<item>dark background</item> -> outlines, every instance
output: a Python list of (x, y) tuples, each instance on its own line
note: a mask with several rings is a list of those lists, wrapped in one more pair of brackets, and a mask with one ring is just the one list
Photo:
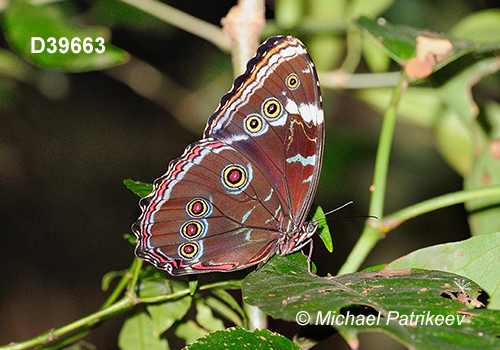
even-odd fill
[[(90, 20), (113, 26), (113, 44), (130, 52), (135, 58), (129, 65), (102, 72), (71, 74), (36, 70), (36, 76), (28, 83), (0, 76), (0, 213), (2, 236), (0, 248), (0, 345), (26, 340), (52, 328), (58, 328), (96, 311), (109, 295), (101, 290), (101, 278), (107, 271), (128, 269), (133, 257), (134, 247), (123, 238), (139, 215), (138, 198), (124, 187), (122, 180), (129, 178), (149, 183), (166, 171), (169, 161), (182, 153), (186, 145), (200, 138), (207, 118), (217, 106), (218, 98), (230, 89), (232, 80), (231, 57), (197, 37), (155, 20), (147, 25), (124, 26), (117, 18), (103, 18), (96, 9), (86, 14)], [(352, 92), (323, 89), (327, 130), (323, 172), (315, 202), (328, 211), (353, 199), (354, 204), (329, 217), (335, 245), (335, 254), (328, 254), (320, 241), (316, 242), (313, 260), (317, 262), (321, 274), (336, 273), (359, 236), (367, 214), (374, 161), (381, 121), (380, 115), (357, 99)], [(391, 159), (386, 202), (386, 213), (441, 194), (461, 189), (462, 180), (442, 159), (434, 149), (432, 133), (400, 121), (397, 126)], [(435, 244), (467, 238), (469, 234), (463, 206), (455, 206), (411, 220), (389, 234), (375, 249), (364, 266), (389, 262), (416, 249)], [(443, 32), (469, 13), (494, 6), (495, 1), (441, 1), (397, 1), (383, 17), (390, 21)], [(167, 3), (217, 25), (235, 1), (178, 1)], [(126, 315), (110, 320), (85, 339), (100, 349), (117, 349), (117, 335)], [(158, 79), (164, 91), (154, 96), (147, 91), (135, 92), (133, 81), (124, 79), (136, 62), (147, 62), (150, 68), (138, 68), (139, 76), (148, 77), (151, 84)], [(295, 324), (272, 322), (271, 329), (291, 337), (298, 330)], [(90, 9), (92, 3), (78, 2), (81, 12)], [(273, 17), (273, 3), (269, 2), (267, 17)], [(335, 337), (322, 345), (326, 348), (335, 344)], [(2, 34), (1, 47), (9, 48)], [(341, 348), (348, 348), (341, 340)]]

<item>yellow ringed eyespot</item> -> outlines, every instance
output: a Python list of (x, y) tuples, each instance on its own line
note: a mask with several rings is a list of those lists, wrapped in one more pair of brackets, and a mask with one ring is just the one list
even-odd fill
[(294, 90), (300, 85), (300, 82), (298, 77), (295, 73), (291, 73), (286, 79), (286, 84), (289, 89)]
[(260, 131), (262, 129), (263, 125), (262, 121), (259, 116), (254, 115), (252, 115), (247, 118), (245, 123), (246, 127), (247, 130), (252, 133), (256, 133)]
[(188, 221), (182, 226), (181, 231), (181, 235), (188, 239), (192, 239), (197, 237), (201, 235), (203, 227), (202, 226), (198, 221)]
[(191, 200), (187, 205), (186, 209), (189, 215), (193, 216), (194, 217), (199, 217), (203, 216), (208, 213), (210, 208), (211, 208), (208, 203), (204, 199), (200, 198), (196, 198), (196, 199)]
[(246, 173), (243, 167), (236, 165), (226, 167), (223, 171), (223, 176), (224, 184), (229, 187), (232, 188), (236, 188), (240, 187), (245, 184), (247, 177), (246, 178)]
[(185, 258), (191, 259), (192, 258), (197, 254), (198, 250), (199, 250), (197, 245), (194, 243), (185, 243), (179, 247), (179, 255)]
[(279, 102), (275, 99), (269, 99), (264, 103), (263, 110), (264, 114), (269, 118), (274, 118), (278, 117), (281, 113), (281, 106)]

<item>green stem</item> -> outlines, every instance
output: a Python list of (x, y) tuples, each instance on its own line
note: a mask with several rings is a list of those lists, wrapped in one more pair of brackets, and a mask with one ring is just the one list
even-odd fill
[(398, 211), (385, 217), (379, 226), (382, 233), (389, 232), (407, 220), (428, 212), (446, 207), (465, 202), (477, 199), (491, 197), (500, 197), (500, 186), (489, 186), (469, 190), (465, 190), (447, 194), (424, 201)]
[(322, 87), (333, 89), (364, 89), (386, 87), (395, 87), (400, 80), (401, 72), (375, 73), (363, 73), (349, 74), (343, 71), (337, 70), (332, 71), (319, 71), (318, 73)]
[(165, 4), (158, 1), (150, 0), (121, 0), (121, 1), (139, 9), (159, 19), (186, 31), (207, 40), (224, 51), (230, 51), (230, 43), (220, 27), (208, 23)]
[[(384, 116), (376, 158), (373, 184), (371, 188), (372, 194), (369, 211), (369, 215), (378, 218), (383, 218), (383, 209), (385, 197), (387, 178), (389, 159), (397, 113), (397, 109), (402, 96), (408, 84), (406, 74), (402, 74), (399, 82), (394, 91), (390, 105)], [(383, 232), (373, 227), (378, 227), (377, 219), (369, 218), (366, 223), (365, 228), (360, 238), (350, 254), (347, 260), (339, 271), (339, 274), (351, 273), (357, 271), (366, 257), (378, 241), (383, 237)]]
[(98, 323), (110, 318), (111, 317), (122, 313), (130, 309), (134, 304), (134, 300), (129, 297), (124, 297), (124, 298), (105, 309), (96, 312), (81, 319), (60, 328), (48, 331), (30, 340), (20, 343), (14, 343), (1, 347), (0, 349), (12, 349), (19, 350), (45, 344), (61, 338), (81, 328), (87, 329), (93, 327)]
[[(126, 287), (129, 285), (130, 280), (134, 278), (135, 275), (139, 272), (142, 265), (142, 260), (138, 259), (139, 258), (134, 258), (133, 262), (129, 270), (125, 273), (116, 287), (100, 309), (101, 310), (106, 308), (113, 304), (118, 298)], [(135, 282), (133, 287), (135, 288)]]
[(350, 26), (347, 32), (346, 42), (347, 46), (347, 55), (339, 70), (343, 72), (350, 73), (354, 72), (358, 66), (361, 59), (362, 46), (360, 32), (356, 27)]
[(128, 294), (134, 296), (135, 298), (135, 291), (142, 265), (143, 265), (143, 260), (142, 260), (137, 257), (135, 257), (132, 265), (129, 271), (132, 275), (131, 280), (127, 287)]
[[(114, 316), (124, 313), (136, 305), (143, 304), (158, 303), (183, 297), (190, 294), (189, 288), (175, 293), (151, 297), (137, 298), (136, 294), (128, 293), (120, 300), (111, 305), (72, 323), (57, 329), (46, 332), (32, 339), (19, 343), (12, 343), (0, 347), (0, 350), (20, 350), (42, 345), (57, 341), (55, 345), (47, 347), (55, 349), (73, 342), (87, 334), (92, 329), (100, 323)], [(231, 281), (218, 282), (201, 286), (199, 290), (208, 290), (213, 288), (240, 289), (242, 281), (229, 280)], [(129, 272), (133, 272), (132, 269), (140, 269), (141, 264), (134, 261)], [(130, 285), (135, 283), (131, 281)]]

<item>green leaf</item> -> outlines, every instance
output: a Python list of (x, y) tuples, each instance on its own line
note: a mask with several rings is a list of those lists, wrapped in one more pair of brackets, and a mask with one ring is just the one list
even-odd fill
[(240, 305), (234, 298), (233, 296), (224, 289), (212, 289), (211, 292), (216, 296), (227, 304), (240, 315), (240, 316), (241, 317), (236, 319), (243, 324), (236, 323), (238, 322), (232, 321), (238, 326), (242, 326), (247, 329), (247, 316), (243, 309)]
[[(63, 10), (61, 4), (49, 3), (36, 4), (20, 0), (10, 2), (3, 15), (3, 25), (6, 36), (11, 46), (20, 54), (37, 65), (50, 69), (55, 69), (72, 72), (78, 72), (104, 69), (124, 63), (129, 59), (128, 53), (113, 46), (109, 43), (110, 37), (110, 31), (103, 27), (82, 27), (71, 24)], [(45, 51), (38, 53), (32, 53), (32, 38), (42, 38), (45, 43)], [(85, 38), (92, 38), (92, 51), (88, 53), (83, 52), (83, 43)], [(67, 53), (61, 53), (59, 49), (65, 49), (59, 43), (59, 39), (63, 37), (68, 38), (68, 49)], [(80, 39), (80, 52), (74, 53), (71, 46), (71, 42), (75, 38)], [(98, 53), (95, 49), (101, 49), (96, 40), (99, 36), (104, 39), (104, 53)], [(55, 38), (56, 52), (49, 53), (50, 44), (46, 39)], [(40, 49), (42, 43), (38, 42), (36, 49)]]
[(416, 37), (422, 34), (420, 30), (401, 25), (387, 23), (384, 19), (372, 20), (365, 17), (361, 17), (356, 22), (356, 24), (373, 38), (379, 45), (392, 59), (401, 64), (410, 59), (416, 56)]
[(144, 183), (139, 181), (135, 181), (131, 179), (127, 179), (123, 180), (124, 185), (135, 194), (142, 198), (146, 196), (151, 193), (153, 189), (153, 185), (152, 184)]
[[(500, 198), (496, 197), (478, 199), (465, 203), (466, 208), (470, 213), (468, 219), (472, 235), (476, 236), (486, 234), (500, 230)], [(475, 157), (473, 166), (465, 176), (464, 189), (470, 189), (492, 185), (496, 185), (500, 184), (500, 160), (494, 155), (489, 147), (484, 147)], [(491, 141), (494, 143), (499, 141)]]
[(222, 320), (217, 318), (213, 315), (211, 307), (199, 300), (196, 304), (197, 313), (196, 318), (197, 323), (202, 327), (207, 330), (213, 332), (211, 331), (221, 330), (225, 328)]
[(34, 70), (32, 66), (11, 51), (6, 49), (0, 49), (0, 71), (2, 75), (11, 78), (27, 83), (31, 83), (31, 78), (34, 74)]
[(319, 224), (318, 228), (319, 232), (319, 235), (328, 251), (332, 253), (334, 248), (331, 233), (327, 224), (327, 223), (324, 212), (321, 206), (317, 206), (315, 211), (313, 215), (313, 219), (317, 218), (321, 218), (318, 220)]
[(150, 317), (146, 313), (140, 312), (133, 315), (126, 320), (120, 332), (118, 340), (118, 345), (121, 350), (165, 350), (169, 349), (168, 342), (164, 339), (159, 338), (153, 334), (153, 323)]
[[(212, 309), (217, 312), (224, 317), (238, 326), (242, 326), (243, 322), (237, 313), (231, 308), (219, 300), (211, 297), (207, 297), (204, 301), (206, 305), (207, 305)], [(208, 329), (208, 328), (197, 319), (198, 323)], [(217, 329), (223, 329), (223, 327)], [(208, 330), (213, 330), (212, 328)]]
[(213, 332), (191, 344), (185, 347), (186, 350), (224, 349), (230, 348), (231, 349), (270, 349), (297, 350), (300, 349), (287, 338), (277, 333), (271, 332), (266, 329), (252, 331), (254, 332), (247, 331), (239, 327), (233, 327), (224, 330)]
[(402, 25), (388, 23), (384, 19), (372, 20), (365, 17), (360, 17), (356, 23), (361, 28), (367, 33), (369, 33), (372, 37), (384, 50), (391, 58), (403, 66), (412, 58), (417, 57), (417, 37), (421, 36), (431, 38), (448, 40), (453, 44), (452, 51), (446, 54), (447, 55), (440, 60), (434, 71), (446, 65), (464, 55), (480, 47), (478, 45), (464, 41), (458, 41), (441, 34), (433, 33), (426, 31)]
[[(474, 301), (478, 294), (479, 286), (470, 280), (446, 272), (418, 270), (378, 271), (349, 274), (333, 277), (314, 277), (309, 275), (305, 266), (305, 258), (297, 255), (272, 259), (261, 270), (251, 273), (245, 278), (242, 287), (244, 301), (259, 308), (273, 317), (295, 322), (323, 325), (332, 325), (336, 328), (349, 329), (354, 332), (367, 331), (383, 331), (412, 349), (496, 349), (500, 347), (500, 340), (497, 336), (500, 330), (500, 312), (494, 310), (472, 309), (470, 305), (465, 305), (458, 299), (465, 298), (469, 301)], [(464, 287), (467, 288), (468, 298), (464, 293)], [(449, 320), (449, 324), (444, 323), (444, 319)]]
[(491, 43), (500, 43), (500, 9), (490, 9), (473, 13), (460, 21), (453, 27), (449, 34), (457, 38), (468, 40), (472, 42)]
[(436, 140), (436, 148), (445, 161), (459, 174), (463, 176), (471, 169), (473, 161), (474, 155), (473, 136), (471, 130), (456, 111), (448, 105), (434, 111), (438, 114), (434, 127), (434, 132)]
[(377, 1), (369, 0), (355, 0), (350, 2), (347, 18), (350, 20), (363, 16), (370, 18), (376, 18), (386, 11), (389, 7), (393, 4), (394, 0), (381, 0)]
[[(464, 175), (464, 189), (471, 189), (500, 184), (500, 105), (493, 102), (489, 102), (482, 108), (482, 112), (478, 117), (481, 121), (472, 120), (471, 124), (473, 128), (475, 145), (473, 156), (473, 164)], [(472, 235), (474, 236), (494, 232), (500, 230), (500, 198), (495, 197), (473, 200), (466, 203), (466, 208), (469, 213), (468, 219)]]
[(198, 279), (193, 279), (195, 280), (190, 280), (188, 285), (189, 287), (190, 294), (191, 296), (194, 295), (197, 289), (199, 281)]
[(490, 296), (489, 304), (486, 306), (490, 309), (500, 310), (500, 262), (498, 258), (500, 255), (500, 232), (473, 237), (463, 241), (438, 245), (421, 249), (411, 253), (392, 262), (388, 265), (388, 269), (422, 268), (450, 272), (463, 276), (472, 280), (481, 286)]
[(280, 27), (285, 28), (291, 28), (297, 25), (303, 17), (303, 11), (302, 0), (286, 0), (282, 1), (278, 0), (275, 6), (275, 16), (276, 22)]
[[(398, 116), (413, 123), (434, 130), (438, 151), (453, 169), (467, 178), (466, 174), (472, 171), (479, 171), (477, 167), (473, 167), (474, 158), (482, 152), (487, 152), (483, 144), (488, 142), (477, 119), (480, 110), (472, 96), (471, 87), (484, 77), (494, 73), (494, 68), (499, 66), (497, 58), (484, 58), (469, 65), (451, 64), (444, 69), (436, 73), (436, 80), (442, 80), (442, 84), (439, 88), (411, 87), (405, 93), (399, 107)], [(390, 89), (372, 89), (358, 92), (358, 95), (382, 112), (386, 107), (392, 93)], [(496, 109), (484, 108), (485, 115), (491, 125), (499, 118)], [(500, 229), (497, 225), (497, 228), (482, 232), (492, 232)], [(491, 135), (490, 139), (494, 140), (497, 136)], [(491, 166), (496, 168), (494, 161)], [(475, 179), (481, 179), (480, 175)], [(496, 173), (492, 173), (494, 178)]]
[[(374, 72), (384, 72), (388, 71), (391, 62), (390, 59), (384, 52), (372, 39), (368, 37), (363, 35), (362, 38), (362, 46), (363, 56), (371, 71)], [(387, 108), (387, 105), (383, 106)]]
[[(398, 110), (398, 118), (402, 119), (425, 128), (432, 128), (439, 117), (441, 112), (443, 103), (440, 98), (439, 94), (436, 93), (436, 89), (424, 87), (418, 87), (410, 86), (401, 99)], [(380, 88), (376, 89), (364, 89), (357, 92), (358, 96), (372, 105), (379, 113), (384, 113), (388, 106), (393, 93), (393, 88)]]
[[(192, 301), (192, 297), (188, 295), (178, 299), (170, 300), (156, 304), (148, 304), (147, 309), (151, 317), (153, 325), (153, 334), (159, 336), (173, 325), (177, 321), (181, 320), (191, 307)], [(151, 277), (141, 280), (138, 288), (140, 297), (153, 297), (161, 295), (170, 294), (181, 291), (186, 290), (187, 286), (185, 283), (177, 281), (167, 280), (158, 276), (151, 276)]]
[(180, 338), (184, 339), (187, 344), (193, 343), (193, 342), (209, 333), (208, 331), (198, 326), (195, 322), (191, 320), (187, 320), (187, 321), (180, 324), (176, 327), (174, 331), (176, 336)]

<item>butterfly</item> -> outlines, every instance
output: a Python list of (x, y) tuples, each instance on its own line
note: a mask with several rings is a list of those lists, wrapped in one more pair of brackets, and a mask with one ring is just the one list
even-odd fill
[(228, 272), (245, 268), (268, 260), (275, 254), (286, 255), (299, 250), (310, 242), (318, 226), (316, 221), (305, 222), (317, 188), (321, 166), (324, 144), (324, 120), (320, 87), (315, 67), (304, 45), (295, 37), (276, 36), (268, 39), (258, 48), (256, 54), (248, 63), (245, 73), (235, 79), (231, 90), (221, 98), (219, 106), (208, 120), (202, 139), (189, 145), (181, 156), (171, 161), (166, 173), (154, 181), (152, 193), (140, 200), (142, 214), (131, 228), (137, 237), (136, 255), (173, 275), (181, 275), (211, 272)]

